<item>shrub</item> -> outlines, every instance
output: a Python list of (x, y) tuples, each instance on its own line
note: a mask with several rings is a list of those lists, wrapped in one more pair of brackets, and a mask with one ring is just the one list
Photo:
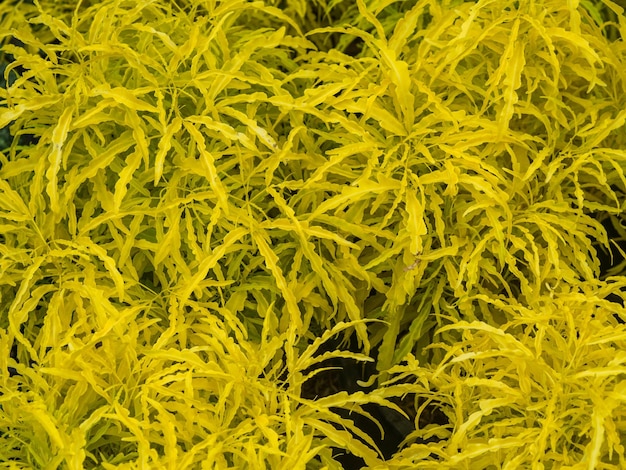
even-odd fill
[[(102, 2), (22, 2), (0, 6), (5, 83), (0, 92), (0, 126), (11, 133), (0, 154), (0, 235), (1, 459), (35, 467), (197, 466), (270, 468), (339, 467), (337, 449), (358, 455), (369, 466), (476, 468), (523, 465), (565, 468), (583, 462), (588, 468), (624, 465), (621, 370), (622, 328), (612, 313), (621, 312), (622, 279), (623, 261), (601, 273), (603, 249), (620, 258), (626, 148), (624, 9), (612, 2), (416, 1), (143, 1), (106, 0)], [(345, 414), (352, 410), (375, 421), (368, 403), (415, 415), (416, 429), (403, 451), (384, 463), (376, 441)], [(302, 385), (318, 376), (327, 359), (342, 357), (375, 364), (379, 372), (358, 391), (303, 398)], [(345, 341), (354, 333), (359, 351), (322, 351), (322, 345), (337, 335)], [(447, 421), (420, 428), (426, 402), (438, 403)], [(416, 393), (418, 407), (398, 408), (399, 397)], [(610, 244), (605, 227), (617, 233)]]

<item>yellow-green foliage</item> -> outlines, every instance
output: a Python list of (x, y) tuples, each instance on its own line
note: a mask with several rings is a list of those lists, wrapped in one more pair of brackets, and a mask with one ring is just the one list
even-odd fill
[[(626, 377), (626, 325), (622, 322), (626, 315), (625, 308), (601, 299), (626, 287), (626, 281), (623, 277), (619, 281), (583, 283), (558, 295), (542, 295), (525, 306), (509, 299), (505, 302), (481, 296), (474, 298), (487, 309), (504, 314), (511, 319), (499, 328), (480, 321), (461, 321), (440, 330), (444, 340), (428, 347), (442, 351), (444, 357), (436, 364), (421, 368), (411, 356), (406, 363), (392, 368), (393, 377), (386, 385), (386, 391), (401, 394), (409, 390), (417, 394), (424, 404), (436, 404), (446, 411), (450, 424), (442, 425), (432, 424), (413, 433), (406, 441), (436, 437), (442, 440), (428, 444), (416, 442), (397, 455), (390, 468), (418, 469), (563, 468), (618, 469), (626, 467)], [(452, 331), (457, 341), (444, 341)], [(619, 324), (615, 315), (623, 319)]]
[[(9, 468), (338, 468), (331, 447), (361, 455), (369, 468), (513, 469), (518, 468), (625, 468), (626, 335), (622, 276), (601, 281), (597, 247), (610, 244), (600, 220), (622, 221), (626, 188), (626, 16), (614, 1), (510, 0), (329, 1), (163, 0), (52, 1), (0, 3), (0, 30), (6, 87), (0, 89), (0, 128), (8, 128), (14, 138), (0, 153), (0, 465)], [(366, 402), (395, 407), (389, 398), (417, 393), (418, 417), (428, 403), (437, 404), (450, 422), (416, 430), (401, 452), (385, 463), (373, 439), (335, 411), (342, 408), (366, 414)], [(374, 392), (340, 393), (316, 400), (302, 398), (302, 383), (330, 356), (375, 362), (380, 374)], [(356, 332), (363, 352), (314, 354), (329, 338)]]

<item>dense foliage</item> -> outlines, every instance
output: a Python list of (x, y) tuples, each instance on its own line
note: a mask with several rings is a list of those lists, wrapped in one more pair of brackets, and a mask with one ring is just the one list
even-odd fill
[[(3, 80), (0, 90), (0, 386), (0, 468), (341, 468), (341, 452), (359, 457), (368, 468), (417, 469), (626, 468), (626, 276), (622, 242), (626, 181), (626, 15), (613, 1), (511, 0), (329, 0), (141, 0), (66, 1), (0, 2), (0, 34)], [(375, 365), (355, 389), (314, 397), (304, 392), (334, 358)], [(380, 453), (378, 430), (366, 431), (354, 415), (378, 421), (370, 405), (379, 405), (414, 423), (397, 454)]]

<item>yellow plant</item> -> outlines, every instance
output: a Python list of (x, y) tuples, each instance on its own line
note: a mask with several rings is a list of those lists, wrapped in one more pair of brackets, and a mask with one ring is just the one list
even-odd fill
[[(51, 1), (1, 3), (0, 174), (0, 463), (8, 468), (340, 468), (339, 452), (360, 456), (367, 468), (622, 468), (624, 464), (622, 276), (624, 261), (601, 274), (602, 249), (620, 258), (619, 239), (608, 240), (605, 226), (612, 224), (623, 237), (626, 146), (626, 16), (615, 1), (498, 0), (338, 1), (157, 0)], [(301, 387), (318, 376), (332, 357), (374, 363), (379, 372), (357, 390), (304, 399)], [(372, 404), (412, 417), (417, 428), (397, 455), (386, 459), (377, 440), (349, 417), (350, 410), (385, 427), (369, 410)], [(322, 351), (330, 337), (344, 339), (355, 335), (359, 351)], [(423, 426), (423, 416), (435, 406), (446, 419)], [(416, 405), (400, 409), (398, 399), (414, 393)]]

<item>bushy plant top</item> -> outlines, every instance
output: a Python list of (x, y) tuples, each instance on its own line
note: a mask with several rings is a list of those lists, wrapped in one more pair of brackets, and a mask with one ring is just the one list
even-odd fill
[[(0, 160), (0, 459), (38, 468), (144, 467), (189, 468), (339, 468), (332, 447), (361, 456), (367, 466), (478, 468), (523, 466), (619, 468), (624, 458), (623, 385), (621, 307), (622, 278), (600, 281), (599, 249), (610, 246), (602, 220), (619, 225), (623, 213), (626, 149), (626, 18), (616, 2), (507, 1), (283, 1), (107, 1), (11, 3), (0, 4), (0, 39), (4, 56), (4, 87), (0, 89), (0, 127), (11, 131)], [(402, 452), (385, 464), (374, 439), (336, 411), (343, 408), (367, 415), (366, 402), (396, 407), (389, 399), (409, 392), (438, 405), (450, 422), (415, 432)], [(302, 398), (302, 386), (325, 360), (335, 356), (375, 362), (380, 374), (375, 391), (337, 394), (316, 400)], [(330, 337), (356, 333), (361, 351), (315, 354)]]

